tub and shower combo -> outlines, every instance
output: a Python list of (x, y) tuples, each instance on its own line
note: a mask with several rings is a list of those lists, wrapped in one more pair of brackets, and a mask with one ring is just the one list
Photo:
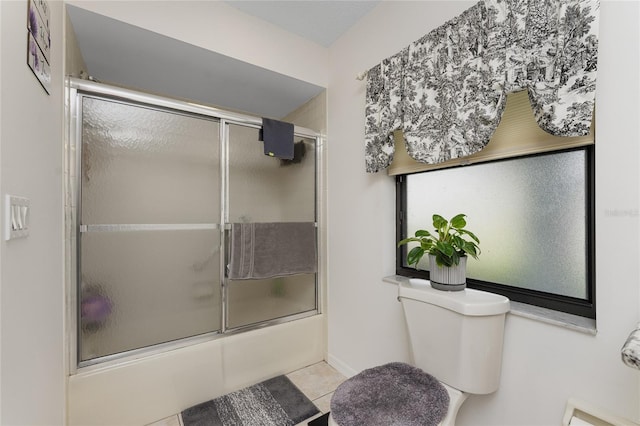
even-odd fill
[(295, 127), (294, 138), (295, 155), (291, 161), (265, 156), (260, 139), (261, 119), (206, 106), (182, 102), (73, 78), (68, 85), (68, 130), (66, 186), (69, 371), (68, 392), (68, 415), (70, 424), (144, 424), (174, 414), (187, 407), (261, 380), (323, 359), (323, 324), (320, 306), (320, 226), (318, 182), (321, 176), (321, 137), (311, 130)]

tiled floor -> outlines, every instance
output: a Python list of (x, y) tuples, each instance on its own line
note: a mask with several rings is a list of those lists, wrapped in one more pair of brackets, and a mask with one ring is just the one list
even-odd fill
[[(334, 391), (347, 378), (323, 361), (321, 362), (293, 372), (286, 376), (316, 405), (320, 412), (319, 416), (329, 411), (330, 407), (330, 401)], [(306, 426), (306, 421), (301, 424)]]
[[(330, 401), (334, 391), (346, 378), (340, 373), (324, 362), (321, 362), (293, 372), (286, 375), (316, 406), (321, 413), (311, 419), (318, 417), (329, 411)], [(172, 416), (154, 423), (148, 426), (183, 426), (179, 413)], [(306, 425), (309, 419), (295, 426), (301, 426)]]

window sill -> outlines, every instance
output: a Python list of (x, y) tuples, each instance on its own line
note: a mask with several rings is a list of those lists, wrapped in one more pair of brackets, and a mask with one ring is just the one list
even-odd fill
[(587, 334), (593, 335), (597, 335), (596, 320), (566, 313), (519, 302), (511, 301), (511, 307), (510, 314), (558, 326)]
[[(595, 320), (574, 315), (545, 308), (534, 306), (519, 302), (510, 301), (511, 309), (509, 314), (522, 317), (537, 321), (550, 324), (586, 334), (595, 335), (597, 332)], [(397, 285), (401, 282), (410, 279), (407, 277), (397, 275), (393, 275), (382, 278), (384, 282)]]

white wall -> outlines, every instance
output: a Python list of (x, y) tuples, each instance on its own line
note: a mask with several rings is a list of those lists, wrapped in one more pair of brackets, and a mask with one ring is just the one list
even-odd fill
[(51, 65), (52, 79), (50, 95), (46, 94), (26, 63), (27, 51), (27, 1), (1, 1), (0, 6), (1, 23), (0, 28), (1, 57), (0, 82), (0, 152), (0, 192), (3, 196), (1, 219), (4, 224), (4, 195), (8, 193), (29, 198), (31, 202), (31, 234), (28, 238), (4, 242), (4, 230), (0, 244), (0, 265), (1, 293), (0, 318), (2, 342), (1, 349), (0, 403), (2, 424), (55, 425), (63, 424), (65, 406), (63, 358), (63, 216), (62, 212), (63, 86), (63, 33), (62, 5), (61, 1), (49, 1), (51, 12)]
[[(636, 421), (640, 418), (640, 373), (625, 366), (620, 360), (620, 347), (640, 318), (638, 259), (640, 255), (638, 240), (639, 159), (638, 142), (638, 2), (605, 1), (601, 5), (600, 47), (597, 96), (596, 203), (597, 337), (514, 316), (507, 318), (502, 381), (499, 391), (493, 395), (471, 398), (463, 405), (458, 418), (460, 425), (548, 425), (560, 423), (567, 398), (579, 397)], [(329, 361), (347, 375), (388, 361), (409, 359), (408, 344), (401, 308), (396, 299), (397, 287), (381, 281), (383, 276), (394, 274), (395, 254), (394, 180), (384, 174), (368, 175), (364, 172), (364, 107), (365, 83), (355, 79), (356, 74), (366, 70), (470, 6), (473, 2), (402, 2), (383, 2), (330, 48), (328, 185), (328, 343)]]
[(285, 31), (267, 22), (246, 14), (220, 1), (140, 1), (72, 0), (67, 2), (78, 7), (152, 31), (243, 61), (323, 87), (327, 86), (327, 49), (319, 45)]
[[(2, 299), (1, 295), (2, 291), (2, 277), (0, 272), (0, 377), (2, 377)], [(2, 55), (0, 55), (0, 99), (4, 98), (3, 97), (2, 80), (2, 64), (3, 62)], [(0, 382), (0, 419), (2, 419), (2, 387)], [(1, 163), (2, 155), (2, 150), (1, 145), (2, 141), (1, 126), (0, 127), (0, 165)], [(0, 29), (0, 47), (2, 44), (2, 39), (6, 37)], [(2, 102), (0, 102), (0, 122), (1, 124), (2, 110)], [(0, 259), (2, 258), (3, 248), (0, 244)], [(2, 7), (0, 7), (0, 22), (2, 22)], [(1, 189), (2, 177), (0, 171), (0, 187)], [(5, 219), (1, 216), (0, 217), (1, 220)], [(0, 219), (0, 224), (2, 222)], [(2, 235), (1, 231), (0, 235)], [(1, 166), (0, 169), (1, 172)]]

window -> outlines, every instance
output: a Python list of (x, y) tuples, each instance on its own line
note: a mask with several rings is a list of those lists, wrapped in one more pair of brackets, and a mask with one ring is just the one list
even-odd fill
[[(429, 171), (397, 176), (397, 240), (413, 235), (416, 229), (432, 229), (431, 215), (437, 213), (449, 218), (461, 212), (467, 215), (468, 226), (480, 239), (481, 254), (479, 260), (469, 259), (467, 287), (503, 294), (513, 300), (595, 319), (594, 262), (594, 160), (593, 145), (581, 148)], [(397, 274), (401, 275), (428, 278), (428, 261), (424, 257), (417, 270), (406, 265), (406, 254), (412, 245), (399, 247), (397, 254)]]

